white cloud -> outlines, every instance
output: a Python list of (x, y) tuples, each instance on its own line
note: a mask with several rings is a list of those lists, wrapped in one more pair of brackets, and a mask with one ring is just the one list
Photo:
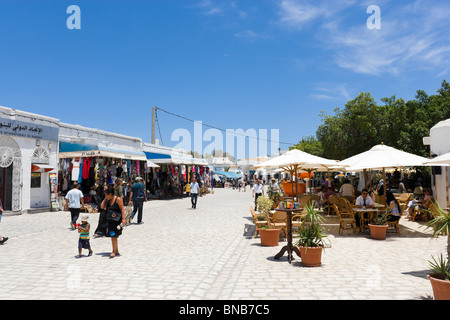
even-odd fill
[(324, 83), (315, 89), (316, 93), (309, 95), (313, 98), (320, 100), (344, 100), (346, 101), (351, 100), (351, 95), (347, 87), (347, 83), (339, 84), (328, 83)]
[[(302, 32), (309, 26), (314, 26), (314, 33), (319, 44), (329, 51), (335, 64), (342, 68), (352, 70), (357, 73), (375, 75), (386, 73), (397, 74), (408, 69), (437, 70), (440, 74), (444, 74), (450, 70), (450, 39), (448, 31), (449, 26), (450, 5), (443, 1), (417, 1), (408, 3), (384, 1), (380, 2), (382, 23), (380, 30), (368, 30), (364, 18), (368, 19), (364, 6), (372, 4), (369, 0), (362, 4), (351, 0), (330, 2), (320, 1), (313, 2), (302, 0), (284, 0), (279, 3), (280, 24)], [(356, 9), (361, 10), (362, 17), (355, 25), (355, 16), (346, 17), (347, 9)], [(326, 96), (316, 96), (322, 98)]]

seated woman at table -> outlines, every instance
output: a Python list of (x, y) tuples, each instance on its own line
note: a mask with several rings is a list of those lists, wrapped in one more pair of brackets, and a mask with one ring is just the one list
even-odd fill
[(410, 201), (408, 204), (408, 214), (406, 217), (407, 219), (411, 219), (414, 212), (416, 206), (423, 210), (424, 209), (428, 209), (429, 205), (430, 205), (434, 198), (433, 199), (432, 193), (430, 189), (423, 189), (423, 194), (420, 201), (414, 200)]
[(356, 199), (355, 203), (355, 207), (360, 208), (364, 208), (362, 207), (369, 208), (375, 208), (374, 203), (372, 199), (369, 195), (369, 193), (367, 189), (363, 189), (361, 195)]
[(400, 206), (398, 202), (395, 198), (395, 197), (391, 191), (386, 191), (386, 203), (389, 204), (389, 209), (390, 215), (388, 215), (386, 220), (390, 222), (398, 221), (400, 218), (401, 214), (400, 210)]

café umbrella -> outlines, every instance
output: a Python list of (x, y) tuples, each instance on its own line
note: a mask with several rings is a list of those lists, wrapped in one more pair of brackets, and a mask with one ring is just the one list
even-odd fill
[[(301, 151), (297, 149), (293, 149), (285, 153), (262, 163), (257, 166), (258, 168), (275, 169), (282, 169), (290, 173), (291, 177), (294, 177), (300, 171), (306, 171), (309, 175), (315, 171), (331, 171), (335, 169), (341, 167), (339, 162), (335, 160), (332, 160), (320, 157)], [(292, 193), (294, 196), (294, 179), (292, 179)]]
[(340, 162), (340, 164), (347, 165), (346, 170), (350, 172), (368, 170), (383, 170), (383, 180), (384, 190), (386, 190), (386, 170), (393, 169), (398, 169), (406, 167), (424, 166), (429, 159), (396, 149), (392, 147), (382, 144), (373, 147), (369, 150), (346, 159)]
[(427, 161), (427, 162), (424, 163), (425, 166), (431, 165), (442, 166), (450, 165), (450, 152), (447, 153), (442, 155)]

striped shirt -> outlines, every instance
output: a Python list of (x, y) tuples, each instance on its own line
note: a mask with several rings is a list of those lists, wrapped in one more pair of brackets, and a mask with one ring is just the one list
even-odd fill
[[(84, 240), (88, 240), (90, 239), (89, 235), (89, 231), (80, 231), (80, 239)], [(89, 225), (87, 222), (86, 224), (80, 225), (81, 228), (86, 229)]]

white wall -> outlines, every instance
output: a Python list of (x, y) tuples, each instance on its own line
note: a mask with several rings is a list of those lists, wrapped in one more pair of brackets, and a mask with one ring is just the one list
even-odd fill
[[(450, 152), (450, 118), (439, 123), (430, 130), (430, 150), (432, 155), (440, 156), (446, 153)], [(448, 167), (442, 167), (441, 172), (443, 173), (440, 175), (435, 175), (435, 182), (434, 195), (441, 207), (448, 207), (448, 203), (450, 196), (450, 189), (448, 183)]]

